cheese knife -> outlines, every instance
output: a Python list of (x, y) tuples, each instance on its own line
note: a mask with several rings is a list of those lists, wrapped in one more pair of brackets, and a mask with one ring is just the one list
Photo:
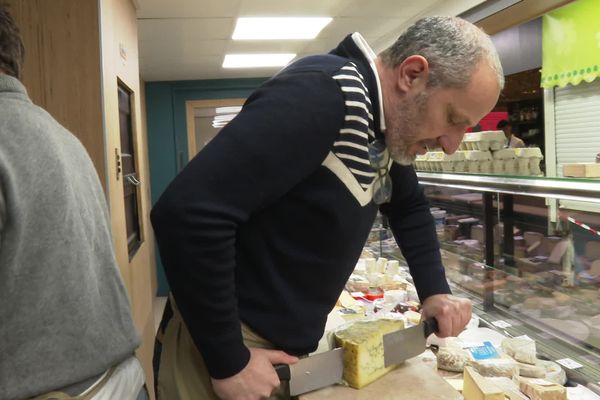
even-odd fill
[(342, 381), (343, 367), (343, 348), (336, 348), (336, 349), (320, 353), (301, 359), (296, 364), (277, 364), (274, 367), (281, 381), (289, 381), (290, 396), (295, 396), (338, 383)]
[(421, 322), (417, 325), (409, 328), (389, 333), (383, 336), (384, 357), (384, 363), (385, 367), (400, 363), (410, 358), (417, 356), (426, 350), (426, 340), (429, 335), (438, 331), (437, 321), (433, 318)]

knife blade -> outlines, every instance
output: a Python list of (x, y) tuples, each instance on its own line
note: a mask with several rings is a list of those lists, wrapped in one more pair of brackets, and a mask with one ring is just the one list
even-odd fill
[(301, 359), (296, 364), (277, 364), (274, 367), (281, 381), (289, 381), (290, 392), (290, 396), (295, 396), (338, 383), (342, 380), (343, 368), (343, 348), (337, 348), (333, 350), (320, 353)]
[(426, 339), (432, 333), (437, 332), (438, 328), (437, 321), (433, 318), (421, 322), (417, 325), (409, 328), (389, 333), (383, 336), (384, 358), (384, 363), (385, 367), (403, 362), (408, 359), (416, 356), (422, 353), (426, 348)]

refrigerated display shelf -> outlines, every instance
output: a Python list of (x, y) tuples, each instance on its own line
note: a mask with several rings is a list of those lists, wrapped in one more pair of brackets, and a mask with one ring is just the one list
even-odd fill
[[(450, 286), (454, 294), (471, 300), (473, 304), (473, 313), (479, 317), (481, 325), (496, 331), (508, 337), (514, 337), (526, 335), (536, 341), (538, 358), (552, 361), (570, 359), (581, 365), (580, 368), (570, 369), (563, 366), (566, 372), (568, 380), (567, 385), (581, 384), (600, 395), (600, 355), (593, 352), (592, 347), (583, 345), (575, 345), (575, 339), (564, 333), (559, 332), (539, 322), (520, 314), (506, 310), (502, 306), (494, 305), (492, 310), (484, 310), (483, 299), (477, 294), (450, 281)], [(396, 251), (380, 253), (384, 257), (398, 260), (403, 267), (407, 268), (406, 260)], [(502, 329), (493, 324), (500, 320), (506, 322), (511, 325)]]

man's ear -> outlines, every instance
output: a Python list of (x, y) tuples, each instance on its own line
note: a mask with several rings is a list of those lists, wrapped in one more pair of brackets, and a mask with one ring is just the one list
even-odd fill
[(401, 64), (396, 67), (396, 79), (398, 87), (402, 92), (409, 93), (415, 91), (415, 90), (420, 91), (426, 87), (429, 74), (429, 65), (427, 60), (423, 56), (417, 55), (411, 55), (404, 60)]

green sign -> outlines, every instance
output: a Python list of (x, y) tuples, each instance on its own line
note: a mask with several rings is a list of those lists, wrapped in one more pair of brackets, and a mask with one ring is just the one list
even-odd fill
[(578, 0), (543, 16), (542, 40), (543, 54), (541, 77), (541, 87), (548, 88), (557, 86), (562, 87), (568, 84), (577, 85), (582, 81), (591, 82), (600, 75), (600, 0)]

